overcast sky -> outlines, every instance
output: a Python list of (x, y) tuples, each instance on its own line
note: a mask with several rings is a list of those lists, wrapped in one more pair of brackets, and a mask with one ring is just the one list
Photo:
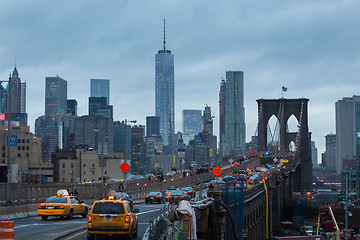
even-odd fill
[[(247, 142), (255, 133), (257, 122), (257, 98), (276, 99), (281, 97), (281, 87), (286, 86), (289, 90), (284, 94), (284, 98), (299, 98), (304, 97), (309, 99), (309, 128), (320, 154), (325, 148), (325, 135), (335, 131), (335, 102), (342, 98), (360, 94), (360, 1), (351, 0), (335, 1), (239, 1), (165, 1), (110, 1), (70, 0), (60, 1), (34, 0), (28, 1), (0, 0), (0, 79), (6, 80), (14, 67), (15, 59), (21, 80), (27, 82), (27, 109), (31, 131), (34, 132), (34, 120), (45, 113), (45, 77), (58, 75), (68, 82), (68, 98), (75, 98), (78, 102), (78, 114), (83, 115), (88, 114), (88, 103), (90, 78), (101, 78), (110, 79), (111, 96), (110, 102), (114, 107), (114, 120), (135, 120), (144, 125), (146, 116), (155, 115), (155, 86), (154, 61), (156, 52), (163, 47), (163, 19), (166, 18), (166, 34), (167, 48), (171, 50), (175, 59), (175, 131), (182, 131), (182, 109), (204, 109), (207, 103), (215, 114), (214, 128), (217, 136), (219, 123), (218, 106), (220, 82), (228, 70), (245, 71), (245, 104), (247, 131)], [(289, 130), (296, 130), (297, 122), (293, 119), (289, 121)]]

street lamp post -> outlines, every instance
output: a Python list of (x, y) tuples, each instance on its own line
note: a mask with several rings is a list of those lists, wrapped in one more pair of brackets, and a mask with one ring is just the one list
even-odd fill
[[(125, 120), (125, 124), (124, 126), (125, 132), (124, 136), (125, 134), (124, 140), (125, 144), (124, 151), (124, 161), (127, 162), (127, 149), (128, 145), (127, 136), (127, 124), (128, 122), (132, 123), (136, 123), (137, 121), (138, 120), (134, 120), (128, 121), (126, 118)], [(127, 174), (126, 172), (124, 177), (126, 180), (126, 174)], [(131, 167), (131, 164), (130, 165)]]

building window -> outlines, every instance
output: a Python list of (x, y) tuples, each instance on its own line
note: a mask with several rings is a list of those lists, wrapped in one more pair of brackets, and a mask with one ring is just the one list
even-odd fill
[(21, 143), (21, 139), (18, 139), (18, 143)]
[(92, 167), (94, 167), (94, 164), (92, 164)]
[(74, 166), (73, 162), (72, 164), (71, 162), (71, 168), (75, 167)]
[(28, 147), (27, 145), (26, 150), (29, 150), (29, 146)]
[(63, 177), (62, 182), (65, 182), (65, 178), (64, 179)]
[(26, 157), (29, 157), (29, 153), (28, 154), (27, 152)]
[(74, 172), (73, 171), (72, 169), (70, 172), (70, 173), (72, 176)]
[(107, 171), (105, 171), (104, 173), (106, 176), (107, 172)]
[(26, 143), (29, 143), (29, 139), (28, 140), (27, 138)]
[(22, 150), (25, 150), (25, 148), (26, 147), (22, 146)]
[(85, 163), (83, 166), (85, 167)]
[(62, 163), (62, 167), (65, 168), (65, 163)]
[(18, 152), (17, 157), (20, 157), (20, 153), (19, 154)]
[(18, 150), (21, 150), (21, 148), (22, 147), (18, 146)]
[(62, 175), (65, 175), (65, 170), (63, 170), (62, 173)]
[(25, 139), (22, 139), (22, 143), (25, 143)]
[(84, 170), (83, 172), (84, 176), (86, 174)]

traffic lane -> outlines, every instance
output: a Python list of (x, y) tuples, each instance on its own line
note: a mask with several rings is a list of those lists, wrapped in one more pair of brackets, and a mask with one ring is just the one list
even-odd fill
[[(168, 206), (167, 202), (166, 204), (140, 204), (135, 205), (135, 208), (139, 208), (140, 212), (138, 214), (137, 212), (138, 220), (138, 237), (133, 239), (142, 239), (145, 232), (149, 225), (150, 220), (152, 220), (156, 218), (163, 210), (165, 205), (165, 210), (167, 210)], [(87, 239), (86, 229), (82, 230), (70, 235), (59, 239), (64, 240), (82, 240)], [(107, 236), (109, 237), (100, 238), (103, 239), (112, 239), (111, 236)]]
[(16, 239), (52, 239), (62, 236), (64, 231), (69, 231), (73, 229), (76, 230), (86, 225), (86, 219), (76, 215), (72, 220), (62, 219), (59, 217), (50, 217), (45, 222), (40, 216), (18, 219), (14, 219), (14, 233)]

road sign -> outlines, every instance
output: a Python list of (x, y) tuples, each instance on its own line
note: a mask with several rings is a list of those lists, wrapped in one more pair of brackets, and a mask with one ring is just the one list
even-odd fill
[(197, 162), (196, 161), (192, 161), (191, 163), (191, 167), (193, 167), (197, 166)]
[[(16, 147), (18, 143), (18, 136), (16, 135), (11, 135), (10, 138), (10, 147)], [(8, 137), (7, 135), (6, 142), (7, 147), (8, 145)]]
[(124, 161), (119, 167), (122, 171), (123, 172), (128, 172), (130, 168), (130, 166)]
[(236, 167), (238, 165), (237, 162), (234, 162), (233, 165), (234, 166)]
[(214, 167), (214, 169), (212, 171), (212, 172), (216, 177), (220, 176), (223, 171), (219, 166), (218, 166)]
[(233, 155), (229, 155), (229, 157), (231, 160), (234, 156)]

